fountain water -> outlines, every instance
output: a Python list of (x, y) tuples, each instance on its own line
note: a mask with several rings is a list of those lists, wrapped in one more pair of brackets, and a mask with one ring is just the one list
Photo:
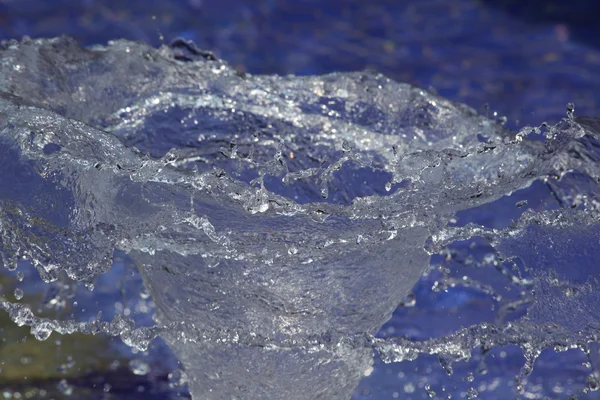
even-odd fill
[[(474, 346), (519, 342), (546, 320), (542, 311), (529, 315), (517, 332), (477, 329), (441, 340), (417, 343), (372, 338), (428, 266), (429, 258), (457, 240), (483, 235), (505, 260), (519, 256), (528, 266), (535, 262), (528, 250), (584, 225), (578, 236), (594, 237), (598, 171), (594, 120), (565, 119), (539, 140), (535, 129), (512, 133), (469, 109), (412, 86), (369, 73), (332, 74), (318, 77), (251, 76), (238, 73), (210, 54), (180, 40), (159, 49), (125, 41), (84, 49), (68, 38), (4, 42), (0, 53), (0, 256), (7, 268), (26, 258), (36, 267), (45, 281), (53, 281), (61, 273), (88, 284), (110, 268), (114, 249), (124, 250), (135, 263), (157, 307), (156, 328), (136, 329), (127, 321), (77, 323), (40, 319), (20, 304), (2, 303), (16, 323), (29, 326), (41, 340), (52, 332), (101, 331), (121, 336), (126, 343), (143, 348), (158, 333), (168, 342), (186, 369), (192, 396), (209, 399), (240, 398), (347, 399), (371, 364), (373, 347), (390, 361), (414, 358), (420, 353), (442, 354), (454, 359), (466, 358)], [(560, 197), (580, 210), (523, 214), (509, 229), (497, 230), (477, 226), (451, 227), (455, 213), (490, 203), (540, 180), (551, 181)], [(551, 333), (529, 347), (530, 360), (558, 337)], [(587, 342), (593, 337), (564, 331), (561, 337), (570, 344)], [(561, 238), (561, 263), (570, 263), (569, 238)], [(570, 180), (572, 170), (578, 170), (588, 181)], [(546, 302), (537, 301), (538, 308), (548, 310)], [(549, 282), (540, 274), (536, 283)]]

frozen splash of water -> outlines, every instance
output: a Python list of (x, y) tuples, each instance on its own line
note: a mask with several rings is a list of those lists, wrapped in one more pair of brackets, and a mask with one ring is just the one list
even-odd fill
[[(156, 327), (136, 329), (130, 320), (80, 323), (40, 319), (20, 304), (2, 303), (17, 324), (30, 326), (40, 340), (53, 331), (120, 334), (126, 343), (143, 348), (158, 333), (166, 339), (185, 367), (192, 394), (200, 398), (234, 398), (347, 399), (371, 363), (373, 348), (387, 361), (411, 360), (423, 353), (439, 355), (448, 371), (453, 361), (468, 358), (473, 348), (520, 344), (528, 360), (519, 378), (527, 377), (540, 350), (558, 346), (584, 348), (598, 339), (593, 309), (597, 295), (592, 269), (572, 269), (571, 264), (591, 258), (597, 248), (598, 132), (596, 120), (566, 118), (556, 126), (509, 132), (468, 108), (379, 75), (360, 73), (305, 77), (252, 76), (239, 74), (211, 55), (181, 41), (157, 50), (137, 43), (121, 41), (85, 50), (68, 38), (3, 43), (0, 53), (0, 253), (3, 266), (11, 269), (20, 258), (33, 262), (43, 279), (51, 282), (64, 270), (72, 279), (88, 283), (110, 268), (114, 249), (124, 250), (135, 262), (157, 306)], [(507, 308), (529, 307), (518, 321), (475, 326), (447, 337), (418, 342), (401, 339), (374, 339), (375, 333), (420, 277), (432, 254), (447, 254), (451, 243), (482, 236), (496, 251), (487, 259), (528, 294)], [(502, 228), (474, 223), (456, 227), (455, 215), (503, 200), (506, 195), (530, 187), (534, 181), (550, 186), (558, 203), (557, 209), (520, 212)]]

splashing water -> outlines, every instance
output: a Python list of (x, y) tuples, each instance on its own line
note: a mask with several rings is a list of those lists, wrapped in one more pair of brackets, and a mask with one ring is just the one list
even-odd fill
[[(365, 371), (371, 368), (374, 349), (386, 363), (411, 360), (422, 354), (436, 354), (449, 373), (454, 361), (468, 359), (473, 349), (515, 344), (521, 347), (526, 361), (518, 377), (518, 391), (541, 351), (548, 348), (588, 350), (598, 340), (597, 305), (600, 297), (590, 260), (600, 256), (598, 220), (599, 124), (594, 118), (574, 118), (571, 104), (566, 118), (555, 126), (525, 128), (516, 134), (476, 114), (472, 109), (376, 74), (354, 73), (307, 77), (254, 76), (239, 74), (211, 54), (180, 40), (158, 49), (124, 40), (86, 49), (66, 38), (4, 42), (0, 50), (0, 262), (10, 270), (25, 259), (35, 266), (44, 280), (51, 283), (63, 273), (92, 287), (95, 277), (109, 270), (115, 250), (124, 251), (134, 261), (156, 306), (156, 326), (136, 329), (132, 320), (78, 322), (42, 318), (20, 303), (5, 301), (1, 304), (16, 324), (30, 326), (35, 337), (44, 341), (52, 332), (119, 335), (125, 343), (143, 350), (157, 334), (164, 338), (182, 362), (192, 396), (205, 399), (242, 398), (348, 399)], [(482, 238), (492, 249), (479, 264), (492, 265), (522, 290), (523, 296), (508, 301), (476, 280), (457, 282), (446, 276), (441, 285), (467, 284), (492, 294), (501, 306), (497, 323), (476, 325), (448, 336), (421, 341), (373, 336), (425, 271), (432, 256), (443, 255), (447, 261), (457, 260), (456, 243)], [(487, 223), (457, 223), (457, 218), (481, 207), (499, 207), (509, 195), (542, 184), (551, 190), (553, 202), (535, 210), (524, 201)], [(137, 361), (136, 374), (147, 371), (147, 365)], [(463, 263), (477, 269), (477, 262), (468, 257)], [(525, 310), (520, 317), (507, 317), (519, 309)]]

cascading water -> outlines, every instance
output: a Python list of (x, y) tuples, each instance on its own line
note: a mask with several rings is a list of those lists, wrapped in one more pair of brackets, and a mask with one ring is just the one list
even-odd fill
[[(42, 318), (16, 300), (1, 303), (16, 324), (30, 326), (33, 334), (44, 341), (52, 332), (119, 335), (126, 344), (142, 349), (158, 334), (169, 344), (185, 368), (191, 395), (204, 399), (348, 399), (372, 362), (374, 350), (388, 362), (414, 359), (420, 354), (437, 354), (447, 369), (455, 361), (469, 358), (472, 349), (517, 343), (527, 358), (518, 379), (526, 378), (541, 350), (560, 346), (588, 349), (598, 336), (593, 310), (597, 299), (593, 269), (571, 267), (583, 258), (595, 257), (598, 247), (598, 123), (593, 119), (575, 119), (571, 113), (556, 126), (510, 132), (466, 107), (380, 75), (365, 73), (332, 74), (318, 77), (251, 76), (238, 73), (212, 55), (180, 40), (158, 49), (124, 40), (87, 49), (66, 38), (4, 42), (0, 51), (0, 261), (10, 270), (21, 262), (31, 263), (47, 283), (64, 274), (91, 287), (97, 277), (111, 269), (116, 252), (124, 252), (135, 264), (156, 306), (155, 326), (136, 328), (131, 320), (77, 322)], [(373, 337), (428, 266), (433, 255), (453, 259), (452, 245), (480, 237), (493, 249), (483, 258), (528, 293), (504, 307), (526, 308), (523, 316), (512, 321), (477, 325), (449, 336), (422, 341)], [(554, 204), (535, 210), (522, 204), (512, 206), (509, 219), (491, 224), (457, 223), (457, 217), (477, 208), (500, 203), (510, 195), (541, 183), (552, 189)]]

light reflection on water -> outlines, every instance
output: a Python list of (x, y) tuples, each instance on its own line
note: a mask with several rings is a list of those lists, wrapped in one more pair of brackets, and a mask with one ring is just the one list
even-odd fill
[[(401, 334), (416, 338), (423, 338), (446, 334), (473, 323), (470, 319), (481, 320), (489, 316), (488, 308), (495, 302), (477, 290), (458, 286), (438, 293), (430, 291), (436, 279), (436, 272), (432, 272), (418, 283), (414, 290), (417, 300), (415, 308), (401, 308), (397, 310), (391, 320), (380, 332), (380, 336), (386, 335), (390, 326), (394, 328), (393, 335)], [(448, 378), (442, 373), (435, 356), (424, 356), (415, 361), (386, 365), (377, 364), (373, 373), (362, 381), (357, 392), (357, 398), (379, 398), (383, 393), (392, 397), (397, 393), (412, 396), (418, 398), (428, 396), (422, 376), (427, 376), (428, 383), (438, 395), (443, 392), (438, 388), (444, 384), (450, 393), (450, 385), (459, 386), (458, 392), (464, 391), (463, 387), (467, 374), (461, 371), (473, 371), (474, 363), (479, 365), (480, 361), (475, 354), (474, 359), (463, 365), (456, 363), (454, 377)], [(115, 314), (126, 309), (135, 310), (140, 300), (135, 294), (140, 293), (141, 282), (139, 276), (130, 277), (133, 268), (125, 262), (117, 261), (110, 272), (101, 276), (95, 283), (95, 291), (90, 293), (79, 287), (74, 299), (79, 306), (69, 311), (74, 318), (85, 320), (96, 317), (98, 311), (103, 310), (102, 319), (111, 320)], [(534, 383), (537, 378), (543, 382), (527, 387), (534, 392), (537, 386), (546, 384), (557, 370), (553, 366), (564, 363), (575, 366), (566, 372), (561, 368), (559, 381), (564, 382), (561, 387), (558, 383), (550, 388), (551, 392), (565, 394), (572, 389), (559, 389), (563, 387), (577, 387), (585, 382), (585, 369), (576, 367), (581, 363), (581, 352), (570, 351), (556, 354), (547, 351), (541, 355), (533, 374), (528, 380)], [(491, 370), (485, 378), (486, 386), (506, 385), (506, 394), (514, 389), (513, 377), (523, 363), (514, 346), (505, 350), (492, 349), (486, 357), (508, 359), (507, 363), (487, 363), (498, 367), (499, 371)], [(496, 211), (502, 204), (495, 203), (491, 208), (472, 211), (470, 215), (458, 216), (459, 223), (473, 221), (496, 227)], [(527, 195), (528, 207), (539, 205), (540, 209), (547, 209), (551, 202), (544, 186), (539, 184), (535, 192)], [(561, 114), (565, 102), (562, 95), (556, 95), (552, 99), (540, 100), (538, 91), (531, 89), (529, 103), (543, 104), (543, 108), (550, 110), (553, 103), (560, 104)], [(149, 358), (163, 363), (167, 360), (164, 370), (168, 371), (176, 365), (173, 356), (163, 356), (166, 347), (158, 342), (158, 349), (151, 350)], [(26, 266), (20, 266), (18, 270), (28, 273), (21, 288), (25, 291), (25, 298), (38, 290), (38, 285)], [(503, 287), (502, 275), (483, 272), (478, 280), (486, 278), (492, 287)], [(148, 306), (148, 313), (133, 313), (129, 315), (141, 324), (151, 324), (152, 307)], [(129, 354), (131, 350), (114, 339), (113, 344), (126, 357), (134, 358), (140, 356)], [(462, 278), (459, 265), (451, 274), (458, 279)], [(125, 301), (119, 284), (126, 280)], [(508, 101), (500, 107), (519, 107)], [(594, 108), (589, 101), (583, 103), (583, 107)], [(506, 215), (504, 210), (517, 209), (504, 205), (502, 215)], [(114, 307), (115, 299), (124, 306)], [(507, 351), (507, 357), (499, 357), (502, 351)], [(501, 380), (491, 378), (495, 372)], [(431, 264), (437, 265), (439, 261), (434, 259)], [(404, 375), (401, 380), (398, 375), (401, 371)], [(437, 80), (427, 77), (422, 80)]]

